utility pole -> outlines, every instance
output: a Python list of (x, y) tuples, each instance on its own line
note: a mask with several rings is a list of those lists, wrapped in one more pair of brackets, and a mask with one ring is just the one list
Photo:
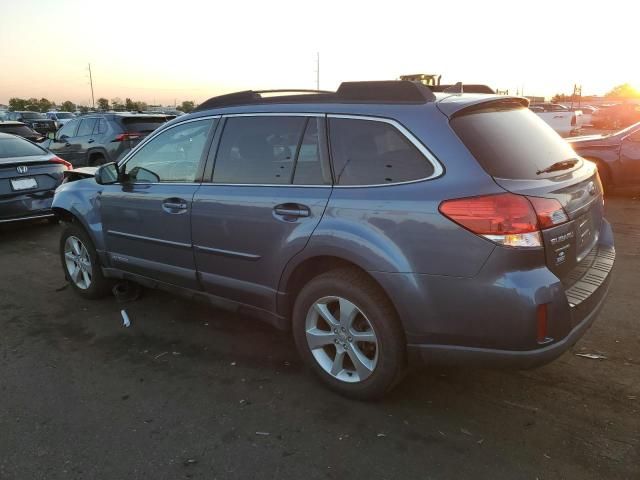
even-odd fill
[(319, 52), (317, 52), (316, 65), (316, 88), (319, 92), (320, 88), (320, 61)]
[(90, 80), (91, 92), (92, 105), (92, 109), (95, 110), (95, 105), (94, 92), (92, 80), (92, 75), (90, 63), (89, 62), (88, 67)]

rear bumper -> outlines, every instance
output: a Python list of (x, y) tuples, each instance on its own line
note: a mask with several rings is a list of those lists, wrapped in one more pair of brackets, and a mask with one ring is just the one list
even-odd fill
[(571, 317), (583, 317), (575, 319), (579, 322), (567, 336), (560, 340), (544, 347), (532, 350), (519, 351), (503, 350), (446, 345), (413, 344), (407, 345), (410, 361), (417, 363), (459, 366), (462, 365), (482, 367), (494, 367), (524, 369), (532, 368), (546, 364), (557, 358), (574, 345), (586, 332), (596, 319), (604, 304), (608, 292), (611, 276), (609, 274), (606, 281), (599, 289), (585, 316), (577, 309), (581, 306), (571, 308)]
[[(585, 332), (596, 318), (607, 296), (615, 255), (611, 226), (603, 220), (598, 243), (585, 259), (584, 268), (572, 271), (579, 278), (562, 281), (545, 266), (544, 252), (540, 251), (516, 252), (506, 249), (496, 249), (479, 274), (470, 278), (460, 278), (428, 275), (371, 273), (383, 287), (395, 306), (403, 325), (411, 358), (431, 364), (473, 365), (530, 368), (552, 361), (573, 345)], [(545, 343), (537, 342), (537, 310), (540, 305), (545, 305), (548, 317)]]
[(4, 223), (16, 221), (50, 217), (54, 216), (51, 208), (54, 192), (52, 189), (47, 191), (35, 192), (18, 194), (2, 198), (0, 198), (0, 223)]

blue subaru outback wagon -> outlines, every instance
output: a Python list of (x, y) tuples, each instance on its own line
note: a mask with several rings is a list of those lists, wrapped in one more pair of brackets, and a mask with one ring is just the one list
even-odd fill
[(577, 156), (570, 146), (528, 109), (524, 98), (487, 94), (435, 93), (424, 85), (403, 81), (343, 83), (336, 92), (272, 96), (254, 90), (211, 98), (192, 113), (161, 126), (117, 163), (70, 173), (55, 195), (53, 210), (67, 223), (60, 241), (60, 254), (66, 277), (77, 293), (90, 299), (108, 293), (115, 278), (210, 300), (215, 304), (251, 313), (283, 329), (291, 329), (302, 358), (329, 387), (354, 398), (374, 398), (390, 390), (401, 378), (411, 358), (430, 363), (531, 367), (553, 360), (575, 343), (593, 322), (604, 302), (615, 257), (611, 227), (603, 216), (603, 192), (595, 165)]

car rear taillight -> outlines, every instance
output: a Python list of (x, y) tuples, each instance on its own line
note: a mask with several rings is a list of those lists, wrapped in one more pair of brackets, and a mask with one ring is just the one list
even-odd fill
[(139, 138), (143, 136), (143, 134), (142, 133), (130, 132), (126, 132), (116, 136), (113, 142), (119, 142), (123, 141), (134, 140)]
[(439, 211), (446, 217), (470, 231), (498, 244), (513, 247), (539, 247), (543, 245), (540, 230), (566, 222), (568, 218), (559, 202), (553, 199), (523, 196), (510, 193), (498, 194), (449, 200), (440, 203)]
[(50, 163), (60, 164), (64, 166), (66, 170), (70, 170), (74, 168), (73, 167), (72, 164), (65, 160), (56, 156), (55, 156), (50, 159), (49, 160)]

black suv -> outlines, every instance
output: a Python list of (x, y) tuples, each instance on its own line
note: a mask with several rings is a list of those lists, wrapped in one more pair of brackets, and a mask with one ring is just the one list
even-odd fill
[(49, 134), (49, 140), (44, 146), (60, 157), (76, 166), (92, 166), (118, 160), (145, 137), (168, 120), (165, 115), (148, 115), (125, 113), (105, 113), (76, 118), (68, 122), (54, 135)]
[(57, 126), (53, 120), (49, 119), (42, 113), (30, 111), (14, 111), (8, 113), (7, 120), (11, 120), (21, 122), (25, 124), (39, 133), (46, 135), (50, 132), (54, 132), (57, 130)]

